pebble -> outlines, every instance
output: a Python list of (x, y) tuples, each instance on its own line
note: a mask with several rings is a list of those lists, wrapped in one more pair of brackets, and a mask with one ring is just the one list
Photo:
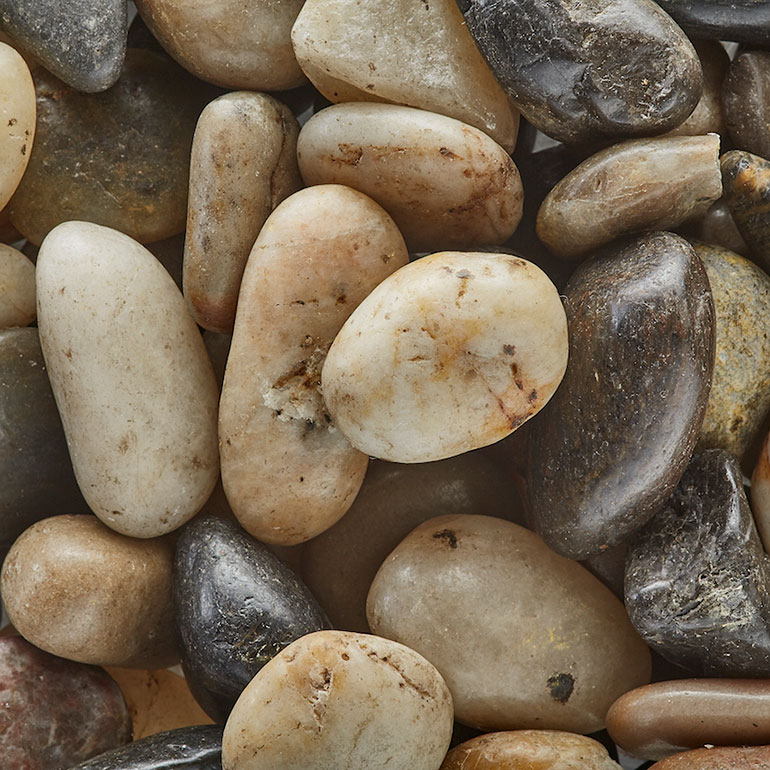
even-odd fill
[(770, 433), (768, 433), (764, 440), (752, 474), (750, 490), (751, 507), (759, 534), (763, 542), (766, 551), (770, 554)]
[(21, 327), (29, 325), (35, 318), (36, 313), (35, 300), (35, 266), (23, 253), (12, 247), (4, 244), (0, 244), (0, 330), (12, 327)]
[(523, 191), (518, 170), (506, 151), (482, 131), (449, 117), (408, 107), (382, 104), (349, 103), (332, 106), (314, 115), (301, 130), (298, 142), (299, 167), (306, 185), (334, 183), (348, 185), (372, 197), (393, 217), (411, 250), (416, 252), (502, 244), (513, 234), (522, 216)]
[[(0, 86), (0, 210), (4, 209), (19, 184), (28, 164), (35, 135), (36, 117), (35, 87), (28, 66), (19, 53), (6, 43), (0, 42), (0, 70), (4, 74)], [(0, 4), (0, 23), (2, 20), (2, 4)]]
[(112, 87), (120, 75), (126, 52), (128, 21), (126, 0), (79, 0), (74, 8), (64, 5), (57, 0), (0, 0), (0, 29), (31, 54), (47, 69), (71, 87), (83, 92), (99, 92)]
[(173, 531), (199, 511), (210, 495), (218, 477), (217, 418), (218, 391), (213, 370), (198, 329), (186, 309), (184, 299), (168, 273), (145, 248), (120, 232), (86, 222), (68, 222), (57, 227), (45, 240), (37, 261), (38, 319), (41, 343), (79, 485), (92, 511), (114, 530), (133, 537), (153, 537)]
[(236, 524), (210, 516), (197, 518), (182, 531), (176, 547), (174, 590), (174, 604), (185, 676), (198, 701), (215, 721), (224, 722), (242, 691), (262, 667), (282, 649), (299, 637), (328, 626), (324, 613), (307, 589), (288, 567), (263, 544), (251, 539)]
[(763, 51), (745, 50), (738, 53), (730, 65), (728, 73), (724, 83), (723, 94), (724, 107), (730, 136), (737, 148), (765, 158), (770, 157), (770, 139), (767, 132), (767, 125), (770, 119), (770, 54)]
[(291, 42), (291, 29), (303, 4), (303, 0), (210, 0), (192, 3), (181, 0), (136, 0), (135, 4), (142, 18), (166, 51), (186, 69), (201, 79), (229, 89), (244, 89), (256, 91), (291, 89), (306, 83), (306, 79), (295, 58)]
[(222, 770), (304, 770), (311, 768), (366, 768), (372, 770), (438, 770), (448, 749), (452, 732), (452, 699), (442, 677), (430, 663), (413, 650), (387, 639), (341, 631), (321, 631), (301, 637), (271, 660), (247, 686), (230, 715), (223, 735)]
[(190, 165), (190, 186), (184, 254), (184, 293), (195, 321), (206, 329), (223, 333), (232, 333), (241, 279), (249, 253), (268, 215), (282, 200), (302, 187), (296, 156), (296, 145), (299, 127), (289, 108), (266, 94), (236, 92), (221, 96), (208, 104), (199, 117), (194, 137)]
[(642, 230), (669, 230), (705, 212), (723, 193), (718, 155), (720, 139), (717, 135), (637, 139), (614, 145), (591, 156), (560, 181), (546, 197), (537, 215), (537, 234), (553, 253), (565, 259), (580, 259), (620, 236)]
[(9, 205), (11, 223), (37, 246), (52, 228), (63, 221), (83, 220), (113, 227), (143, 242), (159, 241), (185, 229), (190, 150), (196, 119), (211, 93), (169, 61), (150, 51), (129, 49), (119, 81), (103, 94), (83, 94), (41, 69), (36, 70), (37, 130), (27, 170)]
[(31, 526), (16, 540), (3, 565), (1, 586), (4, 605), (12, 624), (31, 643), (53, 654), (83, 663), (144, 668), (160, 668), (175, 663), (177, 658), (172, 617), (172, 578), (173, 548), (165, 539), (139, 540), (119, 535), (90, 515), (60, 515), (45, 519)]
[(590, 770), (621, 770), (620, 766), (609, 757), (606, 748), (600, 743), (590, 738), (566, 732), (546, 730), (519, 730), (482, 735), (458, 745), (450, 751), (441, 766), (441, 770), (465, 770), (466, 766), (479, 770)]
[(761, 45), (770, 45), (770, 7), (766, 3), (755, 0), (733, 0), (727, 5), (721, 0), (655, 0), (688, 33), (696, 38), (712, 38), (722, 40)]
[(625, 540), (659, 509), (679, 482), (695, 446), (708, 401), (714, 356), (714, 310), (706, 271), (688, 243), (672, 233), (648, 233), (608, 250), (604, 255), (581, 266), (564, 289), (571, 342), (570, 361), (564, 381), (533, 433), (529, 448), (528, 494), (535, 528), (555, 551), (570, 558), (583, 559)]
[(60, 770), (128, 742), (131, 738), (131, 724), (124, 699), (116, 683), (101, 669), (61, 659), (40, 650), (18, 636), (0, 637), (0, 701), (3, 711), (2, 727), (0, 731), (0, 753), (6, 770)]
[(329, 347), (350, 314), (379, 283), (409, 260), (402, 236), (386, 212), (365, 195), (345, 187), (324, 185), (305, 189), (286, 199), (269, 217), (252, 249), (242, 282), (235, 326), (220, 403), (219, 424), (222, 480), (227, 497), (239, 522), (250, 534), (265, 542), (287, 546), (303, 542), (330, 527), (348, 510), (363, 480), (369, 457), (352, 447), (331, 417), (320, 391), (321, 371)]
[(395, 462), (427, 462), (457, 455), (501, 440), (544, 407), (560, 383), (568, 362), (566, 316), (556, 289), (545, 274), (531, 262), (505, 254), (442, 252), (418, 259), (381, 283), (359, 306), (335, 338), (321, 373), (325, 403), (336, 425), (354, 447), (371, 456)]
[(736, 460), (724, 450), (707, 450), (694, 456), (674, 494), (657, 514), (631, 541), (626, 564), (625, 601), (632, 622), (644, 639), (665, 658), (697, 674), (709, 676), (770, 677), (770, 559), (763, 550), (743, 488), (743, 476)]
[(702, 73), (697, 54), (679, 27), (652, 0), (557, 0), (547, 3), (520, 3), (515, 0), (470, 0), (465, 15), (469, 28), (491, 68), (527, 120), (547, 135), (566, 143), (591, 142), (603, 137), (617, 138), (660, 133), (681, 124), (696, 107), (703, 88)]
[(716, 747), (712, 746), (674, 755), (652, 765), (650, 770), (763, 770), (770, 765), (770, 746), (750, 747)]
[(408, 645), (431, 661), (444, 677), (453, 695), (456, 720), (485, 731), (525, 728), (566, 730), (587, 733), (603, 729), (606, 710), (621, 693), (650, 681), (650, 652), (634, 631), (619, 600), (583, 567), (552, 552), (537, 535), (511, 522), (486, 516), (455, 515), (433, 518), (414, 529), (383, 563), (368, 594), (367, 613), (372, 632)]
[(454, 0), (431, 0), (416, 11), (412, 0), (392, 0), (387, 3), (371, 0), (306, 0), (292, 31), (294, 49), (300, 64), (316, 87), (332, 102), (384, 102), (405, 105), (455, 118), (486, 133), (507, 151), (512, 151), (517, 141), (518, 115), (479, 51)]
[(713, 245), (720, 246), (744, 257), (751, 257), (751, 251), (737, 228), (724, 197), (723, 197), (713, 203), (705, 213), (696, 219), (688, 221), (682, 231), (686, 233), (685, 237)]
[(631, 755), (651, 759), (661, 759), (672, 754), (699, 747), (707, 743), (722, 746), (770, 743), (770, 725), (766, 719), (770, 702), (770, 680), (687, 679), (667, 682), (658, 682), (627, 692), (612, 705), (607, 716), (607, 729), (614, 741)]

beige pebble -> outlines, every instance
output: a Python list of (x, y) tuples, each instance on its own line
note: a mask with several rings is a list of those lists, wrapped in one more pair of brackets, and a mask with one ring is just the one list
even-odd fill
[(445, 458), (491, 444), (510, 434), (549, 402), (566, 370), (568, 350), (566, 317), (556, 288), (536, 265), (508, 254), (441, 252), (414, 261), (378, 286), (346, 322), (330, 349), (322, 374), (323, 396), (333, 420), (354, 447), (374, 457), (397, 462), (425, 462)]
[(266, 222), (254, 246), (244, 274), (220, 404), (220, 435), (222, 480), (230, 505), (244, 529), (267, 544), (294, 545), (317, 535), (337, 521), (351, 505), (363, 479), (369, 457), (354, 449), (331, 421), (319, 388), (321, 371), (329, 346), (352, 311), (381, 281), (408, 261), (404, 241), (390, 217), (373, 201), (357, 191), (337, 185), (303, 189), (280, 204)]
[(23, 253), (8, 245), (0, 244), (0, 329), (29, 325), (35, 318), (36, 313), (35, 292), (35, 266)]
[(61, 515), (42, 520), (26, 530), (13, 545), (3, 565), (1, 586), (3, 599), (9, 618), (20, 634), (33, 644), (53, 654), (79, 662), (103, 665), (158, 668), (173, 664), (177, 659), (172, 612), (172, 583), (173, 545), (166, 539), (138, 540), (118, 534), (90, 515)]
[(620, 601), (583, 567), (552, 552), (536, 534), (516, 524), (486, 516), (453, 515), (436, 517), (415, 528), (384, 562), (374, 580), (367, 600), (367, 614), (372, 632), (406, 644), (429, 659), (443, 675), (452, 693), (457, 721), (485, 731), (533, 728), (588, 733), (602, 729), (609, 706), (623, 693), (650, 680), (650, 651), (634, 630)]
[(306, 0), (292, 30), (292, 40), (298, 61), (315, 86), (332, 102), (385, 102), (406, 105), (449, 116), (482, 130), (508, 151), (512, 151), (516, 142), (519, 118), (518, 113), (492, 73), (478, 49), (454, 0), (432, 0), (419, 8), (410, 0)]
[(187, 310), (184, 299), (164, 267), (140, 244), (116, 230), (85, 222), (70, 222), (57, 226), (44, 240), (37, 262), (38, 319), (42, 349), (70, 451), (77, 481), (91, 510), (113, 529), (133, 537), (153, 537), (175, 530), (196, 513), (208, 499), (218, 476), (217, 421), (218, 391), (212, 367), (198, 329)]
[(289, 108), (267, 95), (248, 92), (234, 92), (215, 99), (203, 111), (198, 121), (193, 142), (190, 169), (190, 187), (184, 257), (184, 293), (194, 318), (203, 328), (222, 333), (232, 332), (241, 278), (249, 253), (266, 218), (281, 201), (302, 186), (296, 159), (296, 145), (299, 127)]
[(314, 115), (301, 130), (298, 142), (299, 167), (307, 185), (336, 183), (350, 186), (372, 197), (394, 218), (411, 250), (421, 251), (501, 244), (513, 234), (522, 216), (523, 194), (519, 172), (507, 152), (482, 131), (449, 117), (408, 107), (384, 104), (348, 103), (332, 106)]
[(340, 768), (375, 770), (438, 770), (448, 748), (452, 731), (452, 699), (442, 678), (429, 662), (412, 650), (394, 642), (373, 636), (339, 631), (319, 631), (300, 638), (274, 657), (253, 679), (240, 696), (226, 724), (223, 739), (222, 770), (336, 770)]

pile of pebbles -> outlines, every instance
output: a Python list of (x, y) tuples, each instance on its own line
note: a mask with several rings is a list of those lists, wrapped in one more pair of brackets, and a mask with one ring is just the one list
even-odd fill
[(770, 49), (770, 2), (679, 0), (161, 0), (0, 0), (0, 589), (10, 623), (0, 634), (0, 765), (6, 770), (458, 770), (570, 770), (770, 768), (770, 258)]

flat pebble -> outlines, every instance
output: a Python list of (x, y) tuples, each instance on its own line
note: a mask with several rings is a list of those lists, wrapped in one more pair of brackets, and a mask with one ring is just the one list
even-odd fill
[(766, 127), (770, 118), (770, 53), (763, 51), (745, 50), (738, 53), (730, 65), (724, 84), (723, 94), (724, 108), (730, 136), (736, 148), (767, 158), (770, 154), (770, 140)]
[(26, 326), (34, 320), (36, 312), (35, 293), (35, 266), (23, 253), (12, 247), (0, 243), (0, 329)]
[(748, 747), (713, 747), (702, 748), (674, 755), (652, 765), (650, 770), (763, 770), (770, 765), (770, 746)]

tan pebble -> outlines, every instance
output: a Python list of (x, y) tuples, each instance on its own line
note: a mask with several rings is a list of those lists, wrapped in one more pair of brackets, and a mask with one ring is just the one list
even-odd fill
[(35, 318), (36, 311), (35, 294), (35, 266), (23, 253), (10, 246), (0, 243), (0, 329), (29, 325)]

